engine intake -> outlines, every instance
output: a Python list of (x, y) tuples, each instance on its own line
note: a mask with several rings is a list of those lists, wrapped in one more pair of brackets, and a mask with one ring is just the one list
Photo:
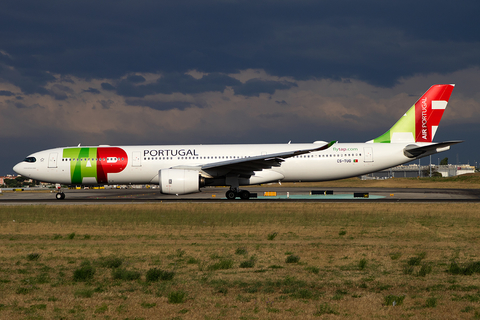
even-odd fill
[(159, 171), (159, 182), (160, 192), (164, 194), (186, 194), (200, 191), (198, 190), (205, 185), (205, 180), (200, 174), (198, 170), (174, 169), (163, 169)]

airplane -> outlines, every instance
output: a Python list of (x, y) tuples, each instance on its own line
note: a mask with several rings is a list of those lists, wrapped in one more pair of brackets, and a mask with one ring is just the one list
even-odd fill
[[(225, 195), (229, 201), (238, 198), (246, 200), (250, 198), (250, 192), (239, 187), (275, 182), (313, 182), (340, 179), (362, 175), (382, 170), (447, 150), (453, 145), (464, 141), (432, 142), (454, 87), (454, 84), (433, 85), (385, 134), (364, 143), (344, 143), (319, 141), (301, 144), (261, 144), (197, 145), (85, 146), (55, 148), (33, 153), (14, 166), (13, 170), (22, 176), (41, 181), (67, 185), (136, 184), (158, 184), (161, 193), (178, 195), (199, 192), (206, 186), (230, 186)], [(56, 199), (65, 199), (65, 194), (58, 189)]]

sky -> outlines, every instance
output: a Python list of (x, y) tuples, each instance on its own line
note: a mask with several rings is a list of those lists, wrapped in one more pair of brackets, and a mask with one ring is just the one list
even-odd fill
[(315, 141), (364, 142), (380, 136), (400, 118), (432, 84), (455, 83), (455, 87), (434, 141), (466, 140), (449, 151), (431, 157), (434, 164), (447, 156), (451, 164), (480, 162), (479, 142), (480, 128), (480, 26), (478, 18), (480, 1), (359, 1), (249, 0), (109, 1), (20, 0), (3, 2), (0, 13), (0, 175), (13, 174), (12, 167), (33, 152), (56, 147), (83, 145), (262, 143), (306, 143)]

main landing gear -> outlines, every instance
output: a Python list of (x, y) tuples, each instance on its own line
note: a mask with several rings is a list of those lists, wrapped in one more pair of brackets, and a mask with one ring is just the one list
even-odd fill
[(241, 197), (239, 198), (243, 200), (248, 200), (250, 197), (250, 192), (247, 190), (241, 190), (231, 189), (226, 192), (226, 198), (229, 200), (233, 200), (237, 197)]

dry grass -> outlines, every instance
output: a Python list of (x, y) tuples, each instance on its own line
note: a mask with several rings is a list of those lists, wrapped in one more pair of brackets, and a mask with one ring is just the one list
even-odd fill
[[(150, 204), (107, 206), (60, 206), (0, 207), (0, 319), (87, 319), (92, 318), (127, 319), (308, 319), (345, 317), (369, 319), (376, 317), (401, 318), (470, 318), (480, 315), (480, 274), (454, 275), (447, 272), (452, 261), (460, 263), (480, 261), (480, 249), (476, 244), (480, 222), (480, 206), (476, 204), (308, 204), (264, 204), (222, 203), (218, 204)], [(141, 276), (138, 280), (113, 279), (113, 265), (108, 262), (121, 260), (121, 270), (140, 272)], [(96, 269), (92, 280), (74, 281), (73, 274), (86, 259)], [(147, 271), (154, 268), (175, 273), (172, 280), (146, 281)], [(253, 268), (240, 268), (240, 264), (251, 259), (255, 261)], [(286, 258), (293, 255), (300, 258), (298, 262), (288, 263)], [(275, 231), (278, 235), (271, 241), (268, 236)], [(383, 305), (398, 300), (396, 307)]]

